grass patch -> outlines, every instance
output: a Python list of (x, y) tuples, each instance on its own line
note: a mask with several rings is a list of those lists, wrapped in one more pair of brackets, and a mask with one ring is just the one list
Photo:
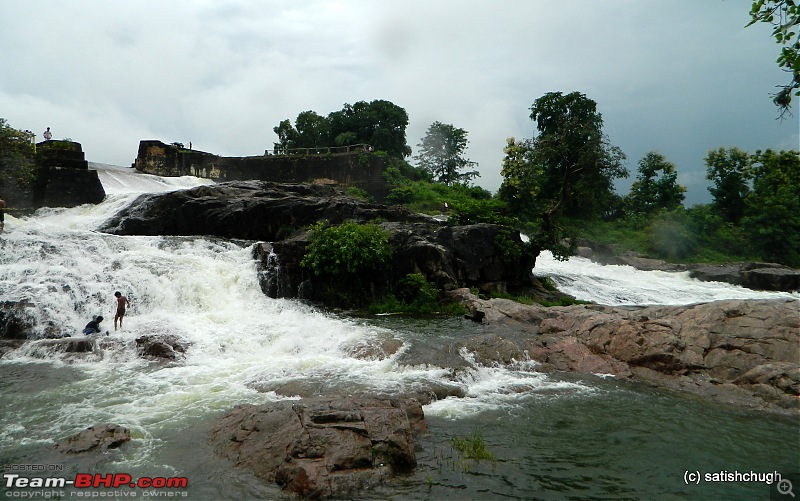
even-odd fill
[(471, 460), (476, 462), (487, 461), (496, 466), (497, 460), (496, 455), (487, 449), (481, 433), (476, 431), (469, 437), (464, 438), (460, 437), (452, 437), (451, 444), (454, 450), (458, 451), (464, 460)]

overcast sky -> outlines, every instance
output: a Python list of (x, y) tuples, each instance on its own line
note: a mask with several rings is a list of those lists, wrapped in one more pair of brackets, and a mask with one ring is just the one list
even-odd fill
[(581, 92), (597, 102), (610, 142), (627, 153), (631, 179), (619, 185), (619, 194), (626, 195), (640, 158), (647, 152), (657, 150), (678, 166), (679, 182), (688, 187), (686, 205), (709, 201), (703, 158), (711, 148), (737, 146), (744, 149), (799, 149), (800, 111), (781, 123), (768, 95), (789, 78), (773, 64), (779, 52), (767, 26), (747, 27), (750, 0), (513, 0), (216, 1), (0, 0), (0, 116), (17, 129), (30, 129), (39, 136), (50, 125), (55, 139), (68, 138), (81, 143), (89, 161), (127, 166), (134, 161), (141, 138), (193, 144), (194, 148), (226, 156), (260, 155), (277, 140), (272, 127), (308, 109), (324, 115), (358, 101), (389, 100), (409, 112), (408, 143), (414, 150), (430, 124), (436, 120), (468, 130), (467, 158), (480, 163), (477, 184), (496, 192), (502, 180), (500, 169), (506, 137), (532, 138), (531, 103), (549, 91)]

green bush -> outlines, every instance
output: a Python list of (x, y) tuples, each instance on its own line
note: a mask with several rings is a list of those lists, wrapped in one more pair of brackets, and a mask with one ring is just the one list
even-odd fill
[(346, 194), (350, 197), (359, 200), (367, 202), (374, 202), (374, 198), (365, 190), (354, 186), (352, 186), (347, 189)]
[(513, 263), (518, 261), (527, 253), (531, 252), (529, 243), (522, 242), (518, 243), (513, 240), (509, 231), (501, 231), (495, 236), (494, 245), (502, 257), (504, 262), (509, 263)]
[(320, 221), (310, 228), (311, 234), (310, 241), (300, 265), (309, 268), (317, 275), (341, 276), (348, 275), (354, 275), (376, 270), (391, 259), (393, 250), (388, 241), (388, 233), (382, 228), (374, 224), (359, 224), (353, 221), (348, 221), (338, 226), (329, 226), (328, 221)]
[(369, 313), (405, 313), (415, 315), (430, 315), (434, 314), (447, 315), (462, 315), (467, 313), (466, 309), (460, 304), (447, 297), (432, 283), (426, 280), (425, 276), (419, 273), (406, 275), (394, 285), (392, 294), (388, 294), (370, 304)]

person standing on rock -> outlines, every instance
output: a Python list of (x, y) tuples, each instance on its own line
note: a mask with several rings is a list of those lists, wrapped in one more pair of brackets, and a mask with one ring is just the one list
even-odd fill
[(4, 216), (5, 202), (4, 200), (0, 198), (0, 234), (2, 234), (4, 230)]
[(50, 141), (52, 138), (52, 134), (50, 130), (50, 127), (47, 127), (45, 133), (44, 131), (43, 136), (46, 141)]
[(122, 295), (120, 291), (116, 291), (114, 295), (117, 301), (117, 308), (116, 313), (114, 319), (114, 326), (115, 332), (117, 329), (117, 321), (119, 321), (119, 328), (122, 329), (122, 321), (126, 311), (126, 307), (130, 307), (130, 303), (126, 297)]

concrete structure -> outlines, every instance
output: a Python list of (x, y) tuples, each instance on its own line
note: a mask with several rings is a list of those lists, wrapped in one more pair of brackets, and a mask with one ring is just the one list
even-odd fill
[(70, 207), (90, 203), (100, 203), (105, 197), (105, 192), (96, 171), (89, 170), (88, 163), (85, 159), (81, 144), (76, 142), (59, 140), (36, 143), (36, 153), (33, 160), (20, 161), (14, 168), (9, 168), (2, 173), (2, 196), (10, 209), (19, 211), (16, 215), (42, 207)]
[(389, 190), (384, 174), (386, 167), (385, 158), (370, 152), (368, 146), (314, 149), (301, 149), (247, 157), (223, 157), (201, 151), (186, 149), (177, 143), (169, 145), (157, 140), (141, 140), (134, 166), (140, 172), (162, 176), (178, 176), (189, 175), (212, 179), (219, 182), (238, 180), (260, 180), (285, 183), (299, 183), (332, 184), (344, 187), (356, 187), (364, 190), (379, 202), (383, 201)]

